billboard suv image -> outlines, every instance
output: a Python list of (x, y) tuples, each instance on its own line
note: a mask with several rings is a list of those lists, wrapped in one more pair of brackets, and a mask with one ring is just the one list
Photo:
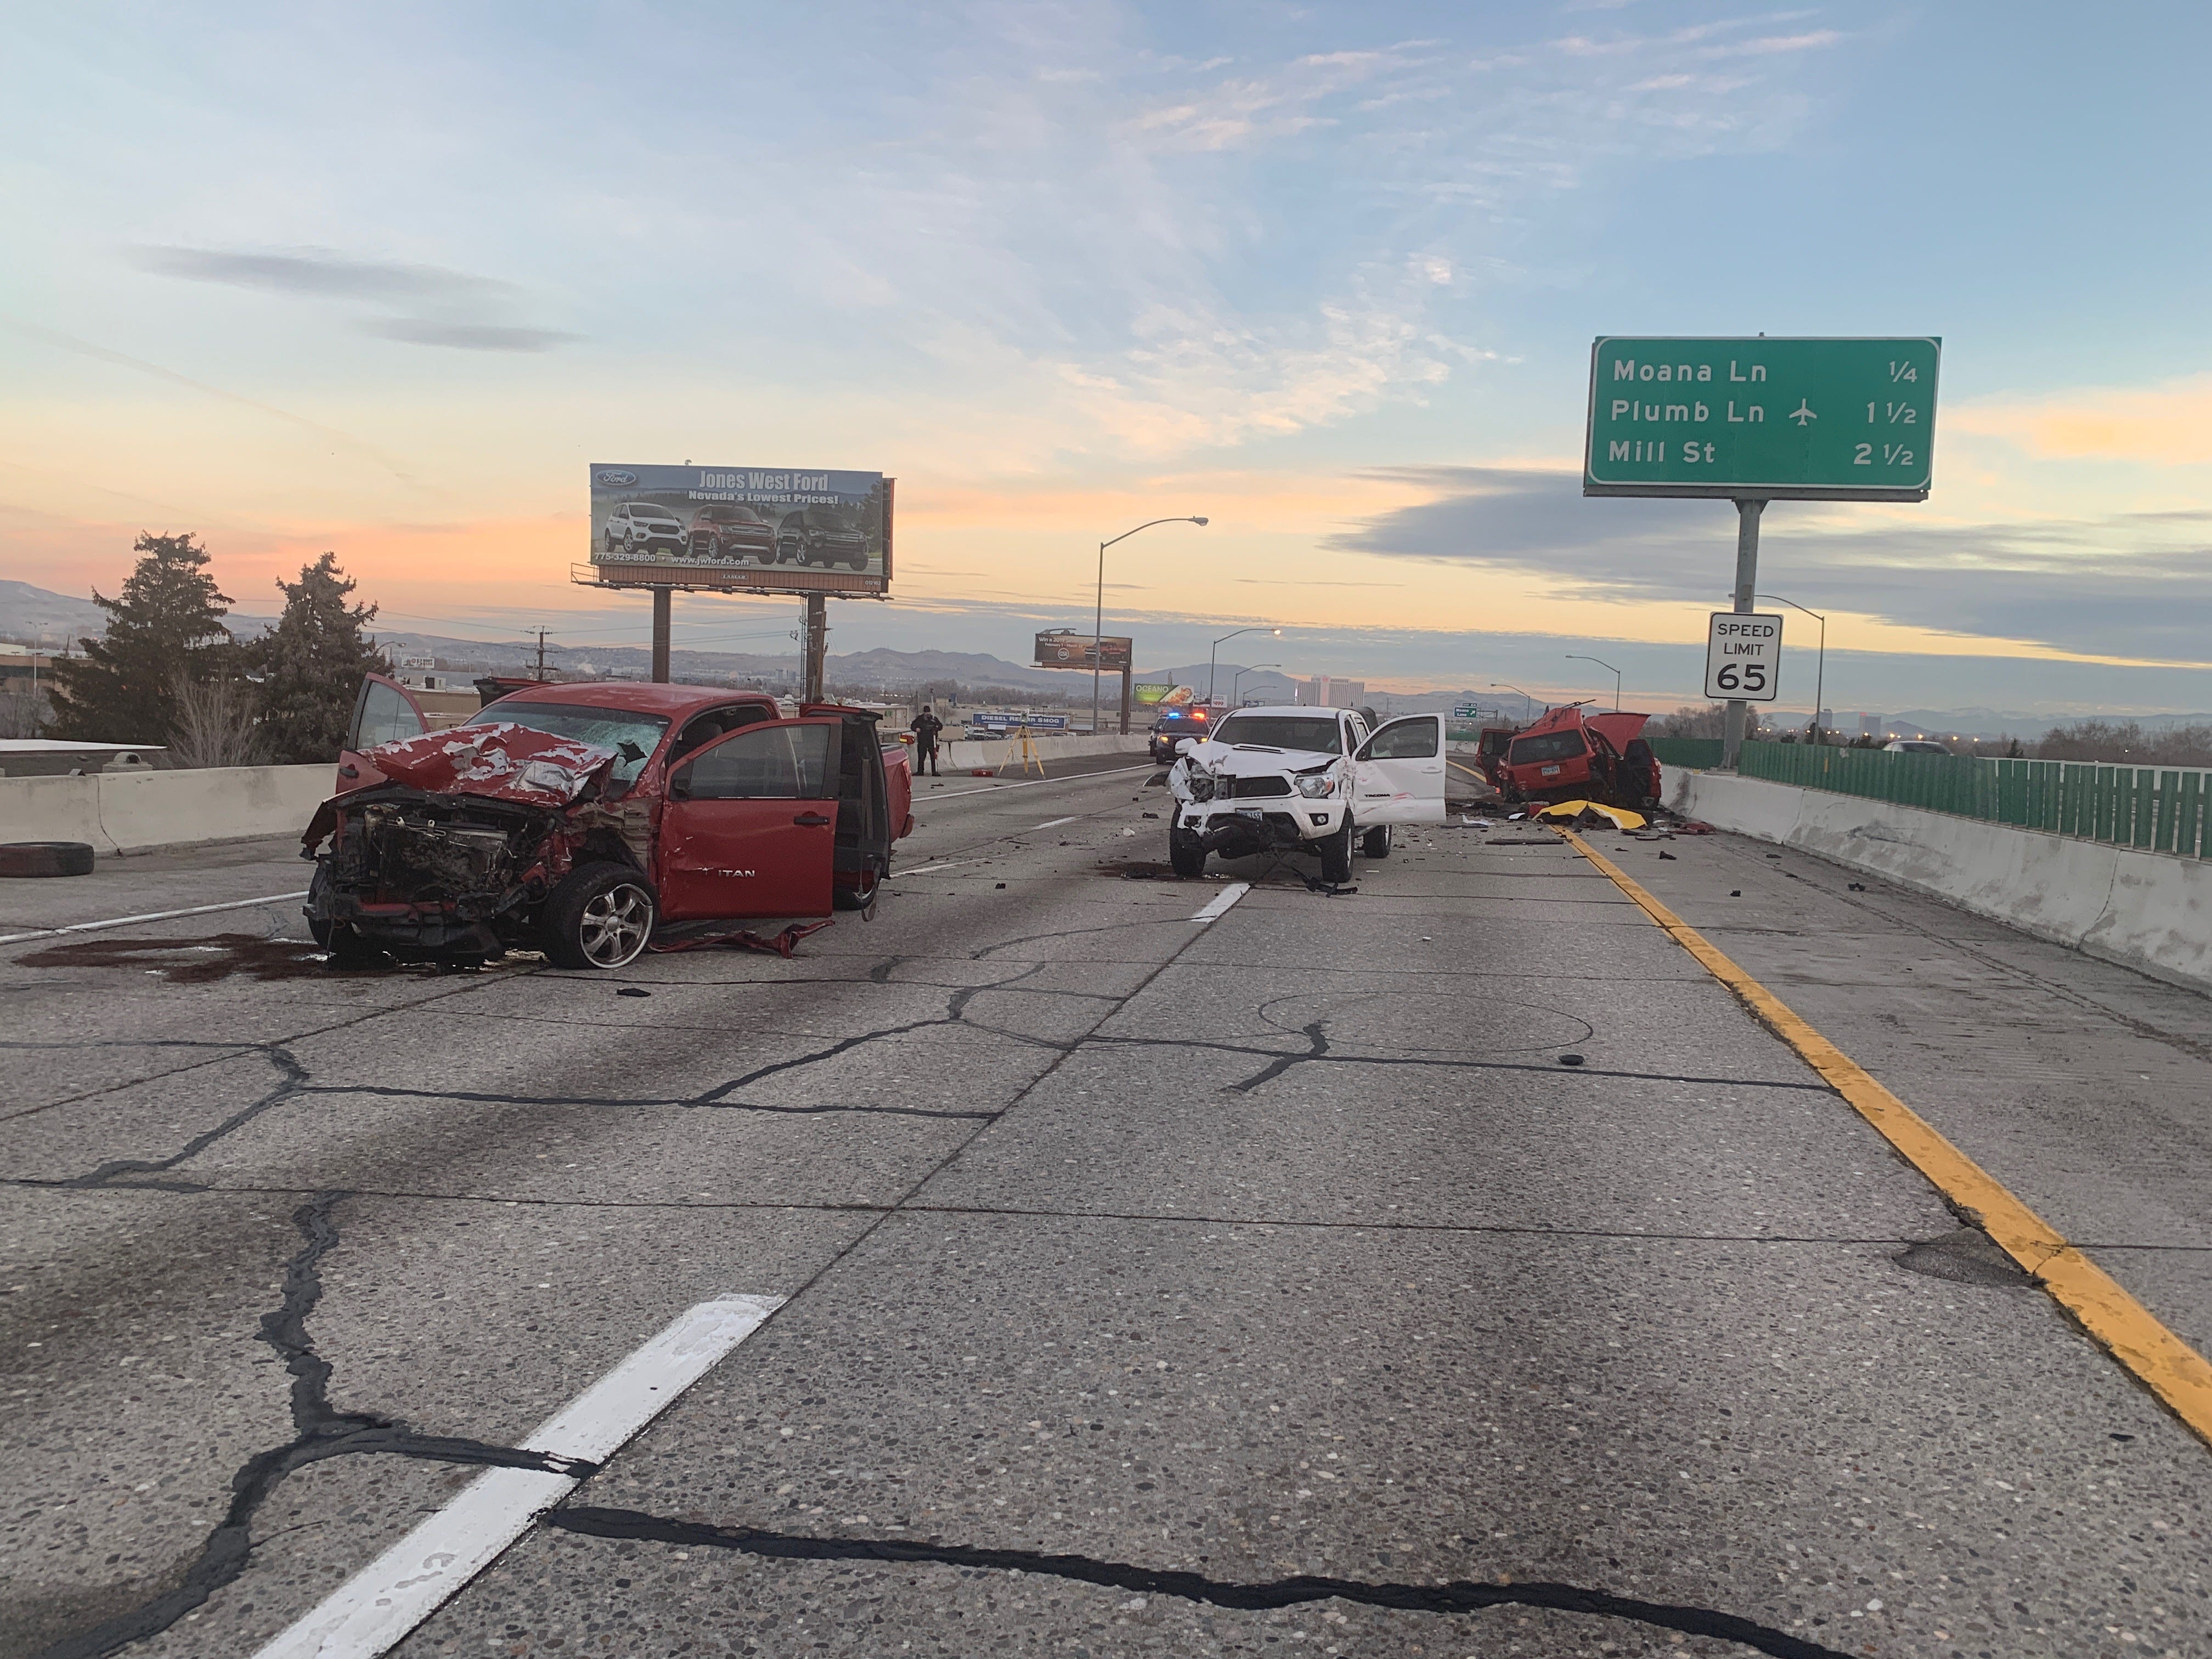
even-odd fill
[(893, 482), (879, 473), (823, 470), (593, 464), (590, 470), (592, 580), (602, 585), (728, 588), (789, 592), (885, 593), (890, 577)]

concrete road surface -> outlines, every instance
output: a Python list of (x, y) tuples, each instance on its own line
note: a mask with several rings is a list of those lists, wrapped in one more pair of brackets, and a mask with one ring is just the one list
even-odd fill
[[(17, 942), (4, 948), (5, 1510), (0, 1510), (0, 1655), (251, 1656), (303, 1620), (386, 1622), (324, 1652), (494, 1655), (2091, 1655), (2212, 1653), (2212, 1455), (1936, 1197), (1814, 1073), (1568, 845), (1517, 826), (1417, 832), (1335, 897), (1257, 864), (1166, 879), (1160, 795), (1140, 768), (1028, 783), (923, 780), (920, 829), (873, 920), (845, 915), (789, 961), (724, 951), (653, 956), (621, 974), (555, 973), (531, 957), (477, 974), (325, 971), (290, 901)], [(2060, 1226), (2191, 1341), (2212, 1337), (2205, 1001), (1727, 836), (1646, 845), (1605, 848)], [(9, 933), (265, 896), (305, 886), (287, 846), (149, 857), (0, 893)], [(475, 1551), (493, 1565), (419, 1621), (408, 1601)]]

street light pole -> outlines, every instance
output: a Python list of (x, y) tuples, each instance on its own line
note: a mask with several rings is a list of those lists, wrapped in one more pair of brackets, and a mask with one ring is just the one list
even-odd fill
[(1577, 653), (1565, 653), (1568, 659), (1589, 660), (1613, 672), (1616, 680), (1615, 713), (1620, 712), (1621, 695), (1621, 671), (1599, 659)]
[(1209, 521), (1203, 516), (1180, 515), (1148, 521), (1099, 544), (1094, 623), (1094, 679), (1091, 733), (1094, 738), (1098, 734), (1101, 674), (1103, 671), (1103, 587), (1104, 554), (1109, 547), (1143, 530), (1169, 522), (1188, 522), (1202, 527)]
[(1816, 743), (1825, 745), (1825, 729), (1822, 723), (1824, 711), (1825, 615), (1778, 595), (1766, 593), (1757, 596), (1771, 601), (1783, 603), (1814, 617), (1820, 623), (1819, 647), (1816, 660), (1816, 686), (1815, 706), (1811, 724)]
[(1218, 644), (1243, 634), (1264, 631), (1279, 637), (1282, 631), (1281, 628), (1261, 624), (1237, 629), (1213, 641), (1209, 652), (1209, 668), (1207, 694), (1208, 707), (1212, 704), (1215, 691), (1216, 662)]
[(1531, 696), (1518, 687), (1507, 683), (1492, 682), (1490, 689), (1504, 689), (1513, 690), (1524, 698), (1524, 719), (1533, 719), (1534, 699)]
[(1258, 672), (1262, 669), (1279, 669), (1282, 665), (1279, 664), (1252, 665), (1237, 670), (1232, 677), (1232, 706), (1240, 708), (1241, 680), (1245, 672)]

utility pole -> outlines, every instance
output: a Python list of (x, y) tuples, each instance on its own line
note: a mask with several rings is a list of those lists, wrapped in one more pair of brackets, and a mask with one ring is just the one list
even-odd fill
[(672, 587), (656, 585), (651, 587), (653, 600), (651, 659), (651, 680), (658, 684), (670, 683), (671, 675)]
[[(1754, 605), (1760, 520), (1766, 502), (1763, 497), (1738, 498), (1739, 532), (1733, 611), (1738, 614), (1750, 613)], [(1730, 699), (1726, 704), (1724, 719), (1723, 769), (1734, 770), (1738, 763), (1748, 703), (1743, 699)]]
[(826, 653), (826, 596), (817, 592), (805, 595), (804, 678), (804, 701), (807, 703), (819, 703), (824, 700), (824, 659)]
[(549, 629), (542, 626), (536, 630), (538, 640), (536, 659), (535, 678), (542, 681), (545, 678), (545, 641)]

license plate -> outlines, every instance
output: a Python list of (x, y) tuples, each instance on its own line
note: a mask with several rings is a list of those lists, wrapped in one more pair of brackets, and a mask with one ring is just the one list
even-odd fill
[(1243, 807), (1235, 809), (1237, 816), (1257, 819), (1262, 818), (1264, 815), (1263, 810), (1256, 807)]

